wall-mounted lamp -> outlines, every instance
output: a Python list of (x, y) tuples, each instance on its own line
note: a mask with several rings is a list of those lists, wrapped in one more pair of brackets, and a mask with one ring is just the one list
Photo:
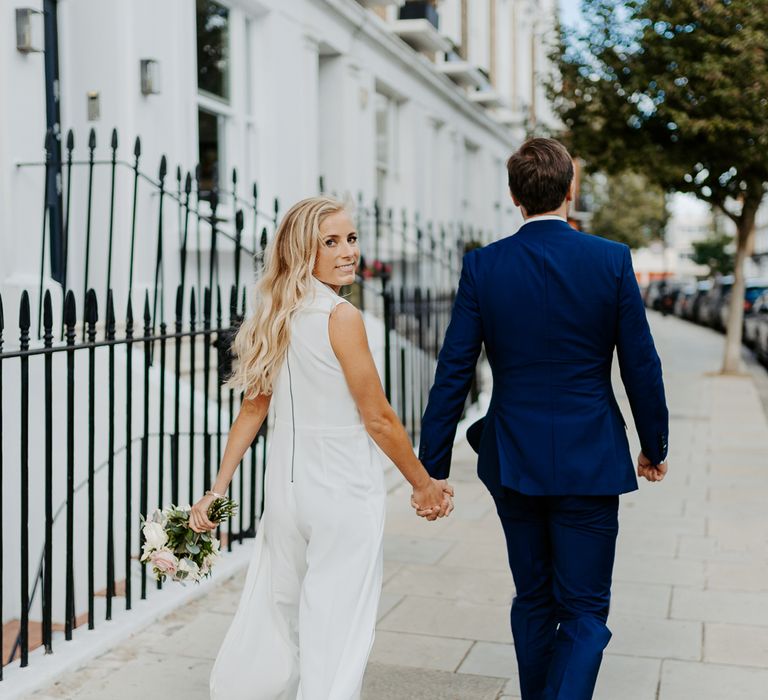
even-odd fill
[(143, 95), (160, 94), (160, 66), (159, 61), (152, 59), (140, 59), (140, 70), (141, 92)]
[(87, 94), (87, 117), (88, 121), (98, 121), (100, 118), (100, 95), (98, 91), (89, 91)]
[(42, 18), (43, 12), (31, 8), (17, 8), (15, 12), (16, 22), (16, 30), (17, 50), (22, 53), (43, 52), (41, 30), (41, 21), (32, 21), (32, 15), (40, 15)]

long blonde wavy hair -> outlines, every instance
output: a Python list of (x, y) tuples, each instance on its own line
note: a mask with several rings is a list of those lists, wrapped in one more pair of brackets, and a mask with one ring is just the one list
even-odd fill
[(235, 338), (233, 349), (238, 361), (228, 383), (231, 388), (244, 391), (246, 398), (254, 398), (260, 394), (271, 394), (276, 377), (287, 352), (290, 340), (290, 327), (292, 318), (312, 288), (312, 278), (321, 238), (320, 226), (327, 217), (346, 208), (342, 203), (330, 197), (320, 196), (305, 199), (297, 203), (286, 213), (266, 251), (264, 273), (256, 289), (254, 303), (255, 313), (242, 324)]

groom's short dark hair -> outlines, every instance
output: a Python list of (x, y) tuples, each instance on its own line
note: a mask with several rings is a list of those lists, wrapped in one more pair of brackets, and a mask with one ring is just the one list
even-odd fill
[(524, 208), (528, 217), (557, 209), (563, 202), (573, 179), (574, 171), (572, 158), (564, 146), (554, 139), (536, 137), (528, 140), (509, 158), (507, 165), (509, 186), (511, 193)]

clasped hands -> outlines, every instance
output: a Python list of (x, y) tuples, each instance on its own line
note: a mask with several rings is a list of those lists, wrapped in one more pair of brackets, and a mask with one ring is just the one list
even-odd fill
[(452, 511), (454, 507), (453, 503), (454, 489), (445, 479), (439, 480), (430, 478), (429, 482), (421, 487), (414, 487), (411, 497), (411, 505), (416, 511), (417, 515), (431, 521), (448, 516)]
[(658, 482), (664, 479), (668, 469), (666, 461), (656, 465), (652, 464), (642, 451), (638, 455), (637, 473), (638, 477), (642, 477), (651, 482)]

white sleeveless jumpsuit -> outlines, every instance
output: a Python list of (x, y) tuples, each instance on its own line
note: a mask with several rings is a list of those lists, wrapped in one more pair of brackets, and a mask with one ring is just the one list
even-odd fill
[(382, 581), (382, 543), (386, 496), (381, 455), (367, 433), (330, 343), (328, 331), (329, 314), (338, 303), (348, 303), (313, 277), (314, 294), (294, 316), (287, 358), (276, 380), (270, 405), (275, 417), (267, 461), (265, 506), (239, 606), (215, 661), (210, 680), (210, 700), (353, 700), (360, 697), (363, 675), (372, 645)]

